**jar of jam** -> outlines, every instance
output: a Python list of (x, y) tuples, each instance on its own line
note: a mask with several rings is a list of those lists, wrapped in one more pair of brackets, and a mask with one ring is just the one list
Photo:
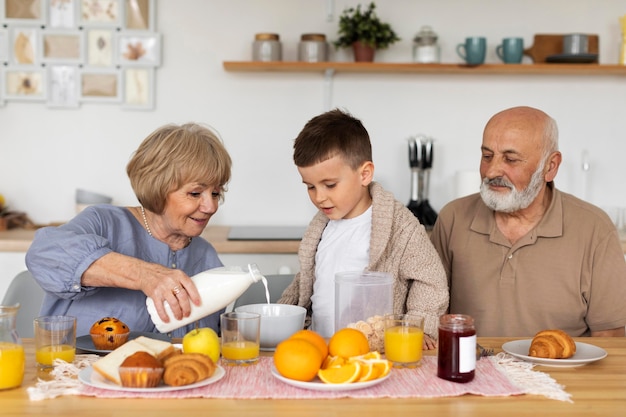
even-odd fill
[(476, 355), (476, 331), (474, 325), (474, 321), (471, 316), (459, 314), (447, 314), (440, 317), (438, 336), (438, 359), (437, 376), (450, 381), (462, 383), (470, 382), (475, 377)]

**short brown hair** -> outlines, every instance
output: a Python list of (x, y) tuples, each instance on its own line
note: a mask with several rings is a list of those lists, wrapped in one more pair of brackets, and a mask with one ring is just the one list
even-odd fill
[(154, 213), (161, 214), (164, 209), (167, 195), (187, 183), (196, 181), (210, 185), (219, 185), (222, 193), (226, 191), (226, 184), (230, 181), (232, 161), (217, 133), (207, 127), (194, 123), (188, 123), (182, 125), (170, 124), (160, 127), (145, 138), (133, 155), (127, 166), (127, 172), (133, 189), (141, 205)]
[(354, 171), (365, 162), (372, 161), (372, 152), (369, 134), (360, 121), (348, 113), (338, 109), (334, 109), (317, 116), (308, 121), (294, 142), (294, 162), (297, 167), (307, 167), (334, 157), (339, 154)]

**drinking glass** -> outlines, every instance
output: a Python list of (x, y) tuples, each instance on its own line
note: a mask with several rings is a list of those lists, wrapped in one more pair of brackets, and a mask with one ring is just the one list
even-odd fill
[(76, 342), (76, 318), (69, 316), (42, 316), (34, 319), (35, 354), (37, 363), (40, 368), (52, 368), (55, 359), (61, 359), (69, 363), (73, 362), (75, 356)]
[(222, 362), (228, 365), (248, 365), (256, 363), (259, 359), (260, 343), (260, 314), (244, 312), (230, 312), (221, 314), (221, 346)]
[(424, 318), (416, 315), (406, 314), (390, 314), (385, 316), (385, 327), (384, 342), (386, 359), (392, 362), (394, 367), (416, 367), (421, 361), (422, 355), (424, 332)]

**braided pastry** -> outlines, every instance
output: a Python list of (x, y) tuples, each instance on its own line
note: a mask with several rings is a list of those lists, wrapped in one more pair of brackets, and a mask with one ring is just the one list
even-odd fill
[(210, 358), (206, 355), (198, 353), (184, 353), (172, 356), (165, 360), (164, 364), (165, 370), (163, 374), (163, 380), (165, 384), (172, 386), (180, 386), (192, 384), (208, 378), (215, 372), (216, 366)]
[(566, 359), (572, 357), (576, 352), (576, 346), (574, 341), (568, 334), (561, 330), (555, 329), (539, 331), (534, 337), (529, 348), (529, 356), (542, 358), (557, 359)]

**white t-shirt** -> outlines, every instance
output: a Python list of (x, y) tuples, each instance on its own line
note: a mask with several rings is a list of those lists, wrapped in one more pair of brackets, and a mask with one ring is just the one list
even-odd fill
[(335, 322), (335, 274), (339, 272), (364, 270), (369, 263), (369, 248), (371, 232), (372, 210), (371, 206), (363, 214), (355, 218), (338, 220), (330, 220), (323, 233), (315, 257), (315, 279), (312, 298), (312, 329), (325, 337), (331, 337), (334, 332)]

